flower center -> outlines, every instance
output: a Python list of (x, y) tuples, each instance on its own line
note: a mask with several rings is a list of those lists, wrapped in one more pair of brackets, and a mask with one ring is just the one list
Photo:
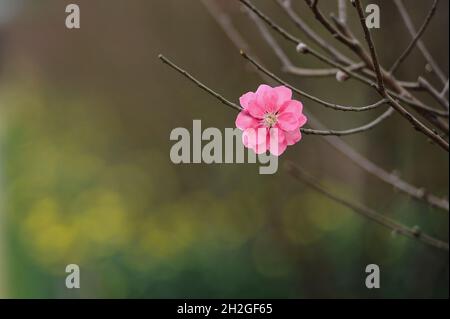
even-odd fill
[(263, 122), (266, 127), (273, 127), (277, 122), (277, 118), (276, 114), (272, 113), (267, 113), (264, 115)]

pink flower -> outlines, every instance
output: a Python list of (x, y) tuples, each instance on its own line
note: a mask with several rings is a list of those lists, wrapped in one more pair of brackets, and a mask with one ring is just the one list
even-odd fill
[(240, 103), (243, 109), (238, 115), (236, 119), (236, 127), (243, 131), (243, 143), (245, 147), (253, 149), (258, 155), (267, 151), (276, 156), (280, 155), (286, 150), (287, 146), (293, 145), (302, 139), (300, 128), (307, 122), (307, 118), (302, 112), (303, 106), (301, 102), (292, 99), (292, 90), (284, 86), (275, 87), (273, 88), (267, 85), (260, 85), (256, 92), (249, 92), (240, 97)]

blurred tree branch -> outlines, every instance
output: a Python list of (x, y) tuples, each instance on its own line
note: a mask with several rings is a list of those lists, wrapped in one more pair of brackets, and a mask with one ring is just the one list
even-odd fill
[(317, 191), (336, 202), (349, 208), (355, 212), (378, 224), (391, 230), (397, 234), (416, 239), (426, 244), (442, 250), (449, 251), (449, 244), (424, 233), (417, 227), (409, 228), (377, 212), (376, 211), (361, 204), (353, 202), (335, 194), (323, 186), (312, 176), (303, 169), (291, 162), (286, 162), (287, 172), (296, 179), (306, 184)]

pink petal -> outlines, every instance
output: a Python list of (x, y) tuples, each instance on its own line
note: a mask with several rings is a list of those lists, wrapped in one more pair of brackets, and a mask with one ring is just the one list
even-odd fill
[(242, 137), (243, 142), (244, 146), (248, 148), (255, 149), (259, 147), (261, 147), (267, 144), (267, 137), (268, 129), (264, 127), (260, 127), (256, 128), (248, 128), (244, 130)]
[(263, 85), (260, 85), (257, 89), (255, 94), (257, 95), (261, 95), (263, 93), (268, 91), (272, 91), (273, 89), (273, 88), (265, 84), (261, 84)]
[(246, 93), (240, 97), (239, 101), (242, 108), (247, 109), (248, 107), (249, 102), (255, 98), (255, 93), (253, 92), (248, 92)]
[(299, 116), (299, 127), (300, 127), (304, 126), (307, 122), (307, 118), (304, 114), (301, 114), (300, 118)]
[(277, 95), (273, 88), (267, 85), (260, 85), (255, 93), (257, 102), (262, 108), (266, 112), (275, 112), (277, 109)]
[(297, 114), (284, 112), (277, 116), (277, 122), (276, 126), (281, 129), (285, 131), (292, 131), (298, 128), (299, 128), (299, 118)]
[(279, 86), (272, 89), (277, 93), (277, 104), (278, 108), (282, 106), (284, 103), (289, 101), (292, 100), (292, 90), (287, 87), (283, 86)]
[(256, 128), (260, 121), (250, 115), (247, 111), (241, 111), (238, 115), (235, 122), (237, 128), (241, 129), (239, 130), (244, 130), (251, 127)]
[(270, 147), (269, 149), (271, 154), (276, 156), (280, 156), (286, 150), (287, 146), (287, 142), (285, 136), (285, 132), (281, 130), (276, 128), (272, 128), (270, 131)]
[(282, 113), (293, 113), (297, 115), (298, 117), (302, 113), (303, 107), (302, 103), (298, 101), (294, 100), (291, 100), (286, 102), (280, 107), (279, 111), (280, 115)]
[(288, 146), (293, 145), (299, 141), (300, 141), (302, 137), (301, 133), (299, 129), (296, 129), (296, 130), (288, 132), (285, 132), (285, 136), (287, 144)]
[(264, 105), (257, 103), (259, 102), (255, 99), (251, 100), (250, 100), (246, 109), (250, 114), (252, 116), (258, 119), (262, 119), (263, 118), (265, 113), (266, 113)]

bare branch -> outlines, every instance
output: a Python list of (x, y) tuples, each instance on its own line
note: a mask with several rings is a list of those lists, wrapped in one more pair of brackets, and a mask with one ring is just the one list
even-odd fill
[(296, 45), (301, 42), (300, 40), (275, 23), (267, 16), (255, 7), (253, 4), (246, 0), (239, 0), (239, 1), (256, 14), (267, 23), (270, 27), (276, 31), (281, 35), (287, 40)]
[(370, 32), (367, 26), (366, 26), (364, 13), (361, 4), (360, 0), (356, 0), (352, 2), (357, 10), (357, 11), (367, 44), (368, 44), (371, 55), (372, 63), (377, 76), (378, 88), (379, 92), (383, 95), (385, 91), (384, 83), (384, 79), (378, 58), (375, 46)]
[(449, 143), (438, 134), (426, 126), (400, 105), (399, 103), (386, 93), (383, 96), (388, 98), (390, 100), (389, 104), (395, 109), (406, 119), (411, 123), (414, 128), (421, 132), (425, 135), (429, 137), (431, 141), (435, 142), (435, 143), (448, 152), (449, 150)]
[[(395, 101), (389, 96), (391, 106), (398, 111), (400, 115), (410, 122), (416, 130), (429, 137), (434, 142), (448, 152), (449, 147), (448, 144), (440, 135), (429, 128), (421, 122), (405, 109), (396, 101)], [(269, 25), (272, 28), (288, 40), (298, 46), (302, 43), (295, 37), (274, 22), (247, 0), (238, 0), (250, 9)], [(320, 60), (339, 69), (345, 73), (350, 75), (358, 80), (371, 86), (376, 88), (376, 85), (365, 77), (347, 69), (345, 67), (312, 49), (305, 46), (304, 47), (303, 53), (310, 53)], [(444, 130), (448, 131), (448, 126), (438, 121), (432, 113), (431, 115), (428, 111), (418, 110), (421, 114)], [(377, 75), (379, 76), (381, 71), (375, 54), (375, 64), (378, 65), (377, 70), (378, 70)], [(401, 90), (405, 90), (395, 81), (393, 83)], [(388, 95), (383, 85), (383, 90), (381, 91), (384, 95)], [(401, 100), (404, 97), (398, 96)], [(369, 37), (368, 40), (373, 43)], [(367, 36), (371, 36), (369, 32)], [(365, 28), (365, 23), (363, 22), (364, 26)], [(387, 96), (383, 96), (385, 99)], [(393, 100), (396, 103), (392, 103)]]
[(291, 5), (290, 1), (282, 0), (275, 0), (279, 5), (286, 13), (297, 27), (312, 41), (315, 43), (339, 62), (349, 65), (355, 63), (326, 41), (310, 28), (307, 23), (305, 23), (301, 17), (295, 13)]
[(338, 10), (339, 16), (338, 14), (339, 19), (342, 24), (346, 24), (347, 20), (347, 6), (346, 1), (348, 0), (338, 0)]
[[(324, 140), (332, 147), (350, 160), (355, 164), (368, 173), (372, 175), (388, 185), (401, 192), (420, 202), (425, 202), (431, 206), (449, 212), (449, 203), (447, 199), (438, 197), (438, 196), (432, 194), (422, 187), (417, 187), (403, 180), (396, 174), (390, 173), (365, 157), (338, 137), (332, 136), (325, 136)], [(308, 121), (310, 125), (318, 129), (325, 129), (323, 124), (320, 121), (310, 114), (308, 114)]]
[[(417, 45), (422, 54), (426, 60), (443, 84), (445, 84), (447, 80), (447, 77), (432, 56), (422, 41), (423, 40), (417, 39)], [(409, 32), (414, 39), (417, 33), (413, 23), (402, 1), (403, 0), (394, 0), (394, 1), (407, 28)]]
[(306, 184), (320, 193), (340, 204), (348, 208), (370, 220), (392, 231), (397, 234), (412, 238), (434, 247), (445, 251), (449, 251), (449, 247), (448, 243), (430, 236), (420, 230), (416, 227), (410, 228), (381, 214), (376, 211), (361, 204), (353, 202), (333, 193), (324, 187), (313, 177), (298, 166), (291, 162), (287, 162), (286, 167), (290, 175), (296, 179)]
[(419, 85), (423, 88), (440, 103), (443, 108), (447, 110), (449, 109), (449, 103), (444, 96), (443, 96), (424, 78), (419, 76), (418, 81)]
[(411, 42), (405, 50), (394, 63), (390, 69), (389, 72), (393, 74), (397, 69), (400, 65), (407, 57), (417, 43), (431, 21), (431, 20), (434, 15), (439, 0), (434, 0), (434, 1), (426, 17), (424, 22), (419, 30)]
[(288, 87), (292, 90), (298, 94), (318, 103), (326, 107), (341, 111), (351, 111), (358, 112), (370, 110), (376, 108), (381, 105), (388, 102), (388, 99), (383, 99), (373, 104), (367, 106), (359, 107), (344, 106), (331, 103), (322, 100), (316, 97), (297, 88), (283, 80), (268, 70), (259, 63), (254, 59), (246, 54), (245, 52), (241, 51), (241, 55), (252, 64), (259, 70), (271, 78), (279, 83)]
[(238, 111), (242, 110), (240, 106), (232, 102), (231, 102), (218, 93), (208, 87), (195, 78), (186, 71), (182, 69), (175, 64), (171, 61), (161, 54), (158, 57), (162, 62), (168, 65), (175, 70), (193, 82), (203, 90), (210, 94), (227, 106), (237, 111)]
[[(282, 68), (285, 72), (296, 75), (304, 77), (308, 77), (335, 76), (339, 70), (334, 68), (330, 69), (313, 69), (301, 68), (293, 65), (291, 61), (284, 51), (270, 33), (265, 24), (257, 17), (255, 13), (247, 9), (249, 12), (249, 16), (257, 27), (260, 33), (265, 41), (273, 51), (282, 64)], [(364, 67), (364, 64), (359, 64), (357, 65), (352, 65), (351, 68), (355, 70), (359, 68)]]
[(449, 80), (447, 80), (447, 81), (444, 86), (444, 87), (440, 93), (441, 96), (445, 98), (446, 95), (449, 89)]
[[(370, 33), (362, 18), (364, 16), (360, 3), (353, 1), (352, 2), (356, 7), (359, 3), (360, 10), (358, 11), (366, 40), (369, 45), (371, 56), (368, 56), (365, 50), (359, 43), (356, 38), (352, 36), (350, 32), (345, 32), (342, 30), (347, 30), (343, 25), (340, 32), (338, 35), (344, 32), (345, 37), (337, 36), (334, 30), (339, 30), (330, 25), (316, 5), (311, 7), (316, 17), (324, 26), (328, 30), (340, 41), (348, 47), (362, 59), (367, 65), (371, 66), (377, 75), (378, 89), (380, 92), (380, 84), (387, 83), (394, 91), (400, 99), (407, 98), (421, 107), (414, 107), (419, 113), (422, 116), (439, 129), (447, 134), (448, 134), (449, 130), (448, 124), (440, 119), (436, 118), (435, 114), (430, 114), (430, 110), (434, 108), (427, 107), (423, 107), (424, 104), (412, 95), (412, 94), (402, 87), (394, 77), (383, 69), (378, 62), (378, 60)], [(377, 61), (373, 61), (375, 56)], [(308, 0), (304, 0), (309, 4)]]
[(399, 84), (404, 88), (410, 90), (421, 90), (423, 89), (418, 82), (400, 81), (399, 80)]
[(321, 12), (318, 7), (316, 2), (310, 2), (309, 0), (305, 0), (306, 4), (310, 7), (315, 17), (332, 35), (335, 38), (348, 46), (353, 48), (358, 45), (356, 39), (347, 37), (347, 36), (329, 22)]
[[(362, 132), (366, 132), (372, 129), (376, 126), (381, 123), (386, 119), (390, 117), (394, 112), (394, 108), (390, 108), (374, 120), (362, 126), (351, 129), (338, 131), (336, 130), (315, 130), (313, 131), (315, 132), (311, 134), (320, 135), (326, 135), (341, 136), (352, 135), (357, 134)], [(307, 129), (303, 129), (302, 132), (307, 133)]]
[(213, 1), (209, 0), (202, 0), (203, 5), (205, 6), (211, 16), (213, 16), (217, 22), (225, 32), (228, 37), (233, 43), (233, 44), (241, 49), (246, 50), (246, 51), (250, 50), (248, 43), (244, 39), (238, 31), (232, 24), (228, 15), (222, 13), (220, 9), (215, 5), (214, 6)]
[[(191, 75), (186, 71), (178, 66), (167, 58), (160, 54), (158, 57), (164, 63), (168, 65), (194, 83), (202, 89), (213, 96), (221, 102), (231, 108), (237, 111), (241, 111), (242, 109), (240, 106), (228, 100), (218, 93), (201, 82)], [(303, 128), (300, 129), (302, 133), (306, 134), (317, 135), (337, 135), (335, 136), (356, 134), (362, 132), (370, 130), (392, 114), (389, 109), (388, 111), (384, 113), (373, 121), (363, 126), (352, 129), (340, 131), (334, 130), (318, 130)]]

